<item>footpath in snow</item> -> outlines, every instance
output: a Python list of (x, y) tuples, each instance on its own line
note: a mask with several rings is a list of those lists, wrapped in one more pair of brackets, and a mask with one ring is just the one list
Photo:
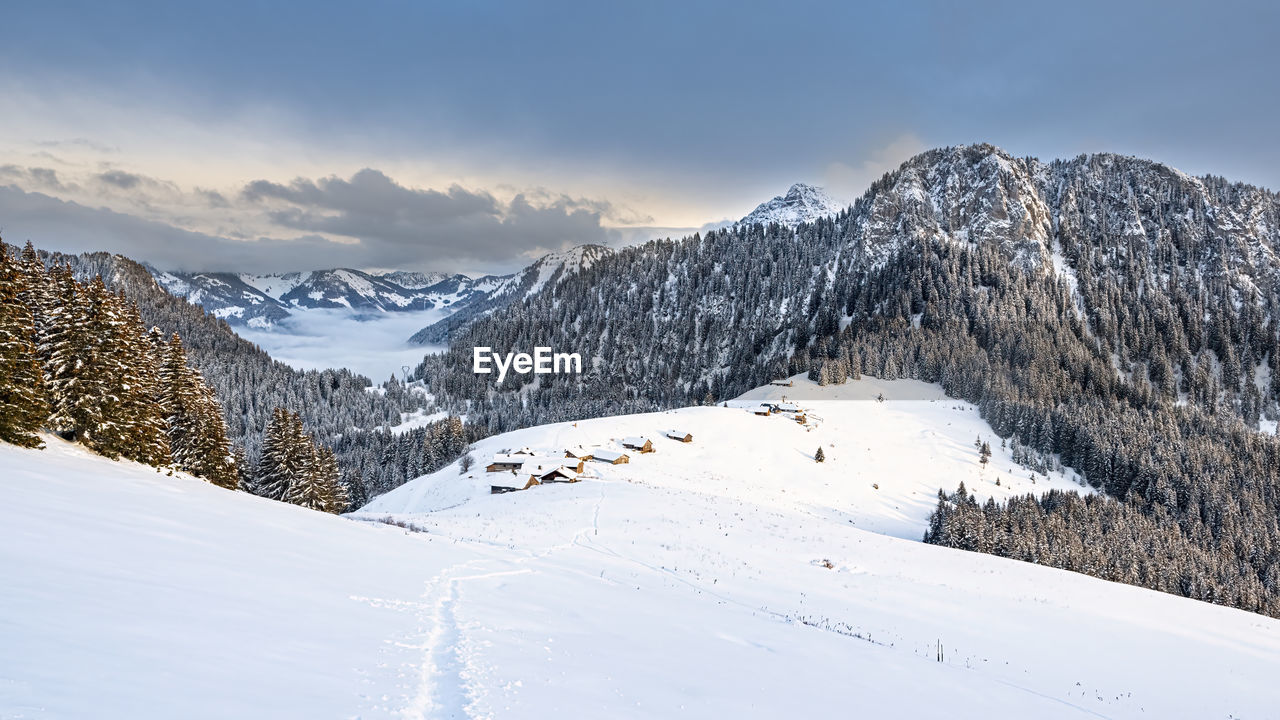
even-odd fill
[[(836, 388), (762, 388), (724, 406), (567, 423), (514, 432), (477, 443), (475, 469), (462, 474), (456, 464), (383, 496), (349, 518), (331, 517), (92, 456), (54, 440), (44, 452), (0, 446), (0, 487), (15, 509), (0, 530), (0, 717), (545, 718), (787, 717), (1134, 718), (1269, 717), (1280, 704), (1280, 621), (1030, 564), (925, 545), (918, 541), (938, 488), (963, 482), (982, 496), (1077, 486), (1070, 473), (1042, 476), (1016, 466), (971, 406), (939, 396), (930, 385), (868, 380)], [(584, 480), (491, 496), (484, 462), (503, 449), (611, 446), (630, 434), (650, 437), (656, 450), (621, 465), (587, 464)], [(755, 416), (747, 409), (784, 395), (807, 412), (803, 426), (788, 415)], [(994, 441), (992, 462), (984, 469), (972, 444), (977, 436)], [(693, 435), (687, 445), (661, 436), (669, 428)], [(811, 457), (820, 444), (828, 458), (819, 466)]]

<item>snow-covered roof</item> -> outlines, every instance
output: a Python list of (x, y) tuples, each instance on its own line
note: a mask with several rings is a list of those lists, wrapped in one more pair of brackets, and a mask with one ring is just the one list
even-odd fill
[(561, 466), (557, 466), (538, 473), (532, 473), (541, 479), (555, 473), (562, 475), (566, 479), (571, 481), (577, 479), (578, 474), (575, 468)]
[(641, 447), (650, 441), (648, 438), (637, 436), (627, 437), (622, 439), (621, 442), (624, 446), (635, 447)]
[[(533, 458), (526, 460), (520, 468), (521, 473), (540, 474), (561, 467), (565, 467), (567, 458), (559, 457), (554, 457), (550, 458)], [(569, 468), (575, 471), (574, 468)]]
[(668, 437), (679, 438), (681, 439), (687, 436), (691, 436), (691, 434), (681, 430), (669, 430), (664, 433)]
[(594, 455), (595, 451), (581, 446), (577, 446), (566, 449), (566, 455), (575, 458), (583, 458)]
[(529, 483), (531, 478), (529, 473), (516, 473), (514, 474), (502, 474), (495, 477), (491, 476), (489, 483), (493, 486), (520, 489), (524, 489)]
[(513, 464), (518, 465), (528, 461), (528, 456), (522, 455), (515, 455), (507, 453), (496, 453), (491, 460), (491, 464)]
[(600, 449), (593, 452), (593, 454), (595, 459), (611, 462), (615, 461), (625, 456), (622, 452), (604, 449)]
[(782, 412), (800, 412), (800, 407), (793, 403), (780, 403), (775, 405), (776, 409)]

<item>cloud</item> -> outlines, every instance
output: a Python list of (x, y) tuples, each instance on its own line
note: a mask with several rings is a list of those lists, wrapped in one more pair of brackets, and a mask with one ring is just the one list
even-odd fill
[(89, 151), (101, 154), (115, 154), (120, 152), (118, 147), (99, 142), (86, 138), (72, 138), (68, 139), (60, 139), (42, 140), (35, 143), (38, 147), (53, 148), (70, 148)]
[(168, 269), (256, 271), (291, 271), (343, 266), (449, 270), (461, 267), (487, 270), (510, 270), (518, 260), (576, 244), (609, 242), (614, 234), (602, 225), (602, 218), (625, 214), (606, 201), (576, 198), (536, 188), (504, 200), (489, 192), (453, 185), (444, 190), (411, 188), (374, 169), (363, 169), (349, 177), (299, 178), (285, 184), (259, 179), (228, 192), (202, 187), (187, 191), (168, 181), (109, 166), (71, 183), (51, 169), (2, 165), (0, 173), (0, 215), (0, 223), (10, 241), (32, 240), (37, 246), (73, 252), (109, 250)]
[(364, 168), (347, 179), (333, 176), (317, 180), (298, 178), (287, 184), (259, 180), (245, 184), (239, 199), (260, 209), (273, 226), (306, 233), (346, 238), (360, 244), (368, 254), (367, 264), (399, 267), (422, 264), (434, 259), (477, 263), (496, 262), (535, 251), (555, 249), (568, 245), (605, 242), (608, 233), (600, 221), (615, 211), (607, 201), (579, 199), (544, 192), (519, 193), (506, 202), (483, 190), (470, 190), (454, 184), (446, 190), (408, 188), (378, 170)]
[(0, 183), (8, 183), (23, 186), (59, 191), (67, 189), (61, 181), (56, 170), (42, 167), (23, 167), (10, 164), (0, 166)]
[[(36, 192), (26, 192), (14, 186), (0, 187), (0, 229), (6, 242), (19, 245), (30, 239), (39, 248), (74, 253), (102, 251), (117, 253), (167, 269), (241, 269), (262, 266), (265, 270), (281, 271), (307, 263), (299, 259), (330, 250), (331, 243), (321, 238), (266, 239), (260, 244), (234, 240), (185, 229), (103, 208), (90, 207)], [(349, 255), (340, 259), (352, 262), (356, 258)]]
[(123, 190), (131, 190), (143, 183), (144, 178), (139, 175), (119, 170), (111, 170), (98, 174), (96, 177), (99, 181)]

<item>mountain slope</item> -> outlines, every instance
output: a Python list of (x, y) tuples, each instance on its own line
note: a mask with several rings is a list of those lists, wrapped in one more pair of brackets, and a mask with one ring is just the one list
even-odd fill
[[(963, 482), (974, 492), (999, 499), (1052, 489), (1081, 490), (1073, 471), (1039, 474), (1014, 462), (1008, 449), (997, 446), (991, 463), (981, 466), (975, 438), (996, 438), (973, 405), (947, 397), (938, 386), (910, 380), (886, 381), (868, 377), (839, 386), (822, 387), (798, 375), (790, 387), (761, 387), (721, 406), (683, 408), (667, 412), (621, 416), (535, 427), (480, 440), (473, 453), (479, 467), (488, 463), (489, 455), (503, 448), (531, 447), (558, 456), (571, 447), (624, 450), (618, 442), (629, 435), (651, 437), (657, 452), (641, 455), (631, 452), (630, 464), (614, 466), (588, 462), (590, 474), (606, 479), (751, 501), (760, 505), (810, 513), (875, 532), (918, 541), (923, 536), (940, 488)], [(438, 510), (488, 494), (492, 478), (505, 478), (508, 473), (476, 472), (467, 481), (445, 473), (418, 479), (373, 500), (362, 512), (412, 513)], [(765, 402), (782, 402), (784, 398), (804, 408), (807, 421), (803, 426), (784, 413), (762, 418), (749, 412)], [(673, 427), (693, 435), (693, 443), (686, 445), (662, 436)], [(827, 458), (820, 465), (812, 460), (816, 448), (822, 447)]]
[[(674, 242), (654, 242), (626, 251), (459, 334), (447, 354), (427, 357), (418, 372), (443, 403), (496, 432), (558, 420), (658, 409), (727, 398), (780, 376), (807, 372), (815, 380), (837, 384), (860, 373), (938, 382), (952, 395), (975, 403), (998, 436), (1046, 457), (1057, 455), (1110, 497), (1094, 516), (1063, 514), (1063, 543), (1089, 549), (1069, 565), (1111, 575), (1091, 558), (1103, 555), (1118, 577), (1143, 577), (1126, 559), (1160, 545), (1182, 548), (1143, 570), (1151, 583), (1200, 598), (1280, 617), (1280, 494), (1280, 442), (1259, 432), (1280, 417), (1280, 270), (1274, 258), (1280, 243), (1280, 199), (1272, 192), (1211, 177), (1195, 179), (1151, 161), (1102, 154), (1046, 164), (982, 145), (930, 150), (877, 181), (846, 213), (795, 227), (741, 224)], [(580, 375), (508, 376), (502, 385), (469, 371), (472, 345), (519, 352), (538, 346), (582, 354), (587, 371)], [(1118, 535), (1105, 532), (1117, 501), (1141, 518)]]
[(453, 334), (467, 327), (477, 319), (491, 315), (498, 311), (546, 289), (556, 287), (572, 277), (591, 268), (597, 263), (613, 254), (613, 249), (597, 245), (585, 245), (545, 255), (518, 273), (508, 276), (488, 276), (475, 280), (476, 291), (485, 293), (484, 297), (470, 302), (453, 314), (422, 329), (409, 338), (409, 342), (427, 345), (446, 342)]
[[(1264, 717), (1280, 700), (1270, 676), (1280, 654), (1280, 621), (1068, 573), (869, 533), (848, 522), (848, 513), (898, 523), (892, 506), (866, 507), (837, 495), (821, 500), (822, 479), (803, 479), (804, 498), (791, 500), (795, 477), (771, 472), (720, 475), (698, 458), (719, 440), (713, 425), (689, 446), (667, 440), (627, 469), (634, 475), (472, 499), (457, 507), (397, 518), (426, 532), (352, 522), (215, 488), (203, 482), (90, 456), (53, 439), (45, 452), (0, 446), (0, 488), (15, 510), (1, 527), (0, 635), (9, 651), (0, 655), (0, 716), (122, 718), (145, 716), (310, 718), (334, 715), (363, 717), (833, 717), (857, 710), (877, 717)], [(848, 402), (884, 417), (905, 413), (945, 434), (947, 417), (973, 423), (973, 412), (946, 406), (922, 416), (890, 403)], [(783, 417), (757, 418), (732, 409), (698, 408), (691, 413), (735, 412), (761, 427), (792, 429)], [(467, 482), (455, 465), (419, 482)], [(647, 462), (662, 459), (689, 474), (649, 474)], [(648, 427), (683, 418), (683, 411), (646, 420), (619, 418)], [(491, 440), (500, 447), (531, 439), (523, 435)], [(969, 447), (954, 467), (976, 464)], [(779, 444), (809, 443), (809, 432)], [(851, 450), (839, 439), (832, 460)]]
[(204, 308), (211, 314), (232, 324), (256, 327), (270, 327), (282, 321), (290, 315), (287, 305), (239, 275), (231, 273), (202, 273), (180, 274), (162, 271), (148, 266), (155, 278), (168, 292)]
[(257, 462), (263, 430), (277, 406), (300, 414), (308, 432), (335, 451), (357, 502), (397, 485), (431, 467), (452, 460), (466, 443), (469, 432), (449, 433), (449, 440), (435, 442), (423, 435), (394, 436), (379, 429), (402, 424), (405, 415), (425, 408), (429, 401), (420, 393), (408, 392), (399, 383), (371, 392), (370, 380), (344, 369), (300, 371), (277, 361), (260, 348), (239, 336), (226, 322), (206, 312), (202, 307), (167, 292), (146, 267), (120, 255), (101, 253), (73, 255), (41, 253), (46, 264), (69, 264), (79, 279), (100, 275), (111, 290), (120, 292), (137, 305), (146, 325), (157, 327), (166, 335), (176, 332), (181, 336), (190, 360), (214, 390), (225, 412), (230, 440), (244, 451), (250, 467)]

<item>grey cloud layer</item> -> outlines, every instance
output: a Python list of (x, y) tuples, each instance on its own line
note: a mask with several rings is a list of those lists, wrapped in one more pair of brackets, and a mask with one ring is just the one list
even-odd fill
[(297, 270), (336, 266), (436, 268), (495, 266), (526, 255), (570, 245), (607, 242), (612, 234), (600, 221), (619, 215), (608, 202), (573, 198), (538, 190), (503, 200), (485, 191), (452, 186), (445, 190), (407, 188), (378, 170), (364, 169), (347, 178), (298, 179), (286, 184), (257, 179), (231, 194), (200, 188), (185, 193), (169, 182), (112, 168), (71, 183), (50, 169), (0, 166), (0, 212), (0, 225), (9, 241), (31, 240), (40, 246), (74, 251), (109, 250), (167, 267), (191, 270)]

